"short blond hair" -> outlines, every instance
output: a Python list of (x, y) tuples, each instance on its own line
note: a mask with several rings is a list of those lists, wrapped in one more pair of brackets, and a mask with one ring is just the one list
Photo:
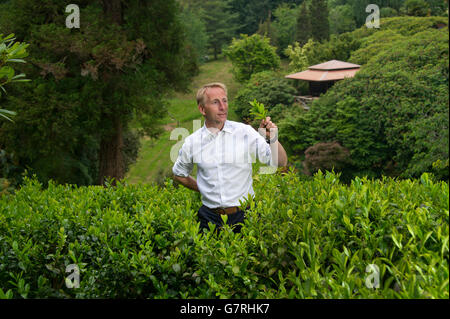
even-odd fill
[(196, 97), (197, 103), (198, 105), (205, 106), (206, 100), (205, 102), (206, 94), (206, 90), (209, 88), (220, 88), (224, 90), (225, 94), (227, 94), (227, 89), (225, 85), (225, 84), (219, 82), (215, 82), (213, 83), (205, 84), (203, 87), (198, 90)]

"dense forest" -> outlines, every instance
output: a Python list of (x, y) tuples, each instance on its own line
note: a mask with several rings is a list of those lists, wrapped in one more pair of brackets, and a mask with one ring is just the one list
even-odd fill
[[(350, 178), (357, 175), (414, 177), (425, 171), (432, 171), (440, 178), (448, 178), (448, 109), (444, 106), (448, 98), (448, 54), (447, 0), (383, 0), (378, 3), (382, 25), (380, 29), (369, 29), (365, 26), (369, 1), (351, 0), (289, 1), (275, 0), (253, 1), (229, 0), (131, 1), (78, 1), (81, 28), (68, 28), (66, 6), (58, 1), (2, 0), (0, 4), (1, 62), (2, 89), (0, 99), (3, 117), (0, 122), (1, 178), (13, 187), (20, 184), (24, 174), (35, 174), (46, 184), (50, 179), (82, 185), (103, 184), (109, 176), (120, 180), (136, 160), (142, 136), (157, 138), (162, 132), (160, 121), (167, 113), (166, 96), (175, 91), (187, 91), (190, 79), (199, 72), (199, 65), (218, 58), (226, 58), (233, 62), (233, 72), (240, 88), (233, 106), (241, 119), (245, 121), (249, 111), (248, 102), (256, 98), (267, 104), (273, 118), (281, 122), (280, 131), (290, 153), (290, 162), (308, 174), (321, 169), (335, 168)], [(287, 61), (291, 72), (300, 71), (311, 65), (333, 59), (353, 62), (365, 66), (358, 77), (332, 89), (306, 114), (292, 107), (292, 96), (305, 90), (304, 84), (286, 81), (280, 71), (280, 61)], [(328, 144), (335, 155), (313, 164), (313, 158), (305, 158), (306, 149), (325, 142), (324, 155)], [(140, 123), (140, 130), (130, 130), (131, 120)], [(21, 47), (21, 51), (13, 50), (13, 44)]]

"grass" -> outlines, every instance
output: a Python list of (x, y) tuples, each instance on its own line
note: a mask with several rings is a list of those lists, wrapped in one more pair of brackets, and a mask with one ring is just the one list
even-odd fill
[(203, 64), (200, 68), (200, 74), (192, 80), (191, 91), (187, 93), (179, 93), (175, 94), (174, 98), (186, 99), (191, 99), (195, 101), (196, 90), (200, 88), (202, 85), (213, 82), (219, 82), (223, 83), (227, 86), (228, 92), (228, 96), (231, 100), (235, 96), (240, 85), (233, 78), (231, 71), (231, 64), (229, 60), (223, 59), (218, 59), (220, 60), (210, 62)]
[[(141, 146), (136, 163), (130, 166), (129, 170), (125, 177), (127, 183), (132, 184), (160, 182), (167, 176), (171, 174), (173, 163), (170, 157), (171, 148), (181, 139), (181, 135), (173, 136), (174, 139), (170, 139), (172, 130), (176, 128), (186, 128), (189, 134), (193, 133), (193, 120), (202, 120), (200, 125), (203, 125), (203, 119), (197, 108), (195, 97), (197, 89), (206, 83), (217, 82), (222, 82), (227, 86), (229, 99), (232, 99), (236, 94), (240, 84), (235, 81), (231, 73), (231, 63), (223, 58), (218, 60), (206, 63), (200, 67), (200, 73), (193, 79), (189, 92), (185, 93), (175, 92), (169, 100), (168, 115), (163, 121), (166, 130), (159, 138), (155, 140), (145, 136), (141, 140)], [(230, 108), (228, 120), (237, 120), (236, 114)], [(194, 177), (196, 173), (196, 168), (195, 167), (193, 173)]]

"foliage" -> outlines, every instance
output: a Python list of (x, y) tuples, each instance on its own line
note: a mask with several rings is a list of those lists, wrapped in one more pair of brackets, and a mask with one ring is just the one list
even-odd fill
[[(0, 36), (0, 99), (2, 95), (2, 90), (6, 95), (6, 91), (4, 87), (6, 84), (14, 82), (26, 82), (30, 79), (24, 79), (25, 74), (15, 74), (15, 70), (8, 64), (13, 63), (25, 63), (25, 60), (22, 59), (29, 55), (26, 49), (29, 45), (25, 43), (15, 42), (14, 33), (4, 37), (1, 33)], [(10, 121), (13, 121), (6, 115), (16, 115), (16, 112), (4, 109), (0, 109), (0, 116)]]
[[(299, 112), (284, 120), (279, 124), (281, 140), (286, 141), (283, 145), (294, 154), (300, 157), (307, 148), (317, 143), (336, 141), (349, 150), (355, 167), (354, 176), (359, 175), (378, 176), (385, 175), (406, 177), (418, 177), (424, 172), (432, 171), (434, 162), (440, 160), (445, 163), (448, 157), (448, 28), (437, 29), (433, 26), (441, 19), (409, 17), (410, 18), (393, 18), (384, 24), (390, 26), (358, 40), (361, 46), (359, 50), (353, 52), (350, 61), (363, 63), (363, 67), (354, 78), (337, 82), (330, 90), (313, 104), (308, 112)], [(422, 31), (424, 25), (428, 25), (428, 30)], [(396, 33), (395, 25), (401, 26)], [(437, 174), (445, 179), (445, 174)]]
[(289, 57), (289, 69), (293, 72), (298, 72), (306, 70), (310, 66), (332, 60), (349, 61), (350, 55), (352, 52), (360, 47), (360, 39), (353, 37), (350, 32), (339, 35), (332, 34), (329, 41), (322, 43), (310, 39), (306, 44), (302, 46), (297, 42), (287, 47), (284, 54)]
[(218, 54), (222, 52), (222, 47), (226, 46), (236, 33), (236, 30), (238, 26), (237, 21), (237, 14), (231, 11), (230, 2), (229, 0), (208, 0), (203, 3), (202, 6), (201, 16), (205, 24), (210, 48), (212, 48), (215, 60), (218, 58)]
[[(318, 42), (322, 42), (329, 39), (330, 33), (329, 11), (326, 0), (317, 0), (313, 1), (305, 0), (298, 8), (295, 35), (295, 41), (299, 42), (302, 45), (306, 44), (310, 38)], [(287, 44), (293, 44), (293, 40), (291, 42)], [(282, 47), (286, 49), (286, 46)]]
[(386, 18), (391, 17), (398, 16), (398, 11), (393, 8), (388, 7), (384, 7), (380, 9), (380, 17), (382, 18)]
[(293, 4), (291, 5), (299, 4), (303, 2), (303, 0), (230, 0), (231, 10), (234, 13), (238, 15), (238, 26), (237, 32), (240, 34), (245, 34), (249, 35), (254, 34), (257, 30), (259, 25), (264, 21), (266, 21), (271, 12), (274, 12), (280, 5), (287, 4)]
[(250, 111), (250, 115), (253, 115), (256, 120), (265, 120), (267, 116), (267, 110), (264, 105), (265, 104), (259, 103), (255, 98), (254, 101), (250, 101), (249, 103), (252, 107)]
[(401, 9), (406, 15), (413, 16), (426, 16), (430, 13), (429, 4), (423, 0), (406, 0), (403, 7)]
[[(275, 122), (283, 116), (285, 109), (290, 107), (294, 101), (293, 98), (295, 90), (287, 79), (284, 78), (283, 75), (268, 71), (267, 71), (254, 74), (248, 82), (240, 88), (233, 102), (232, 106), (235, 111), (236, 115), (246, 122), (252, 122), (252, 117), (250, 113), (251, 106), (248, 102), (255, 99), (267, 107), (271, 120)], [(255, 125), (260, 124), (253, 121)]]
[[(352, 8), (354, 18), (356, 23), (356, 27), (360, 27), (364, 25), (368, 14), (365, 10), (368, 5), (375, 2), (368, 0), (328, 0), (328, 8), (334, 8), (343, 5), (347, 5)], [(429, 13), (432, 16), (447, 16), (446, 10), (448, 9), (448, 1), (444, 0), (412, 0), (411, 3), (417, 8), (419, 13), (424, 8), (429, 8)], [(378, 0), (376, 3), (380, 9), (380, 14), (382, 18), (394, 16), (408, 13), (404, 10), (407, 0)], [(407, 6), (413, 8), (410, 4)], [(386, 13), (390, 13), (387, 16)]]
[(311, 24), (309, 10), (307, 5), (307, 1), (303, 1), (299, 8), (296, 23), (296, 30), (295, 41), (297, 42), (302, 46), (307, 43), (310, 38), (312, 33), (311, 28)]
[(298, 8), (284, 3), (277, 8), (273, 13), (274, 17), (274, 20), (272, 24), (273, 31), (272, 32), (275, 38), (275, 42), (277, 47), (277, 52), (279, 55), (283, 54), (284, 49), (290, 44), (294, 42), (296, 33), (297, 14)]
[(297, 42), (293, 45), (289, 45), (284, 52), (288, 57), (290, 61), (289, 65), (291, 70), (294, 70), (299, 72), (305, 70), (313, 64), (310, 58), (316, 59), (315, 55), (311, 54), (311, 52), (317, 46), (313, 39), (309, 39), (307, 43), (302, 46)]
[(196, 63), (193, 51), (186, 47), (175, 0), (134, 1), (122, 7), (122, 22), (114, 20), (103, 6), (110, 2), (86, 0), (79, 4), (82, 21), (79, 29), (69, 29), (65, 27), (64, 6), (60, 1), (31, 1), (13, 0), (3, 5), (0, 14), (0, 30), (16, 30), (17, 37), (29, 43), (29, 64), (23, 65), (20, 70), (27, 73), (34, 81), (13, 88), (4, 105), (18, 113), (15, 125), (1, 123), (0, 143), (7, 152), (15, 154), (22, 171), (28, 168), (44, 183), (50, 178), (63, 183), (67, 182), (82, 185), (102, 182), (104, 176), (108, 176), (105, 167), (117, 168), (116, 173), (123, 176), (137, 151), (129, 149), (132, 145), (138, 147), (136, 142), (123, 147), (123, 143), (130, 134), (128, 125), (133, 117), (142, 125), (139, 134), (154, 137), (161, 133), (160, 121), (167, 113), (162, 101), (164, 94), (169, 90), (186, 88), (189, 78), (195, 73)]
[[(447, 183), (434, 181), (432, 175), (424, 174), (417, 180), (373, 180), (355, 178), (348, 186), (341, 184), (337, 174), (319, 172), (310, 180), (302, 180), (293, 173), (255, 176), (255, 198), (248, 202), (250, 206), (241, 234), (236, 234), (226, 225), (218, 235), (211, 231), (200, 234), (196, 214), (201, 203), (196, 193), (181, 187), (176, 188), (169, 179), (163, 188), (151, 185), (127, 185), (120, 183), (115, 187), (60, 185), (50, 182), (47, 190), (35, 179), (28, 179), (14, 195), (0, 196), (0, 297), (5, 298), (257, 298), (269, 299), (290, 298), (342, 299), (357, 298), (449, 298), (448, 284), (449, 188)], [(65, 271), (70, 264), (80, 268), (79, 288), (68, 288), (64, 281), (71, 273)], [(379, 270), (379, 288), (371, 288), (366, 268), (375, 264)]]
[(352, 31), (356, 28), (356, 23), (354, 19), (353, 12), (351, 6), (347, 4), (348, 5), (342, 5), (330, 8), (329, 18), (330, 26), (330, 33), (335, 34), (339, 34)]
[[(302, 162), (304, 170), (303, 172), (307, 175), (312, 175), (318, 172), (319, 170), (324, 171), (343, 171), (351, 164), (351, 160), (349, 151), (336, 142), (332, 142), (328, 143), (318, 143), (305, 150), (305, 160)], [(341, 180), (348, 182), (348, 180), (344, 180), (346, 176), (345, 171), (341, 176)]]
[(448, 0), (425, 0), (429, 6), (430, 8), (430, 12), (431, 16), (444, 16), (448, 17), (448, 7), (449, 3)]
[(225, 55), (229, 58), (233, 65), (233, 73), (236, 79), (241, 82), (244, 82), (250, 79), (251, 75), (266, 70), (276, 70), (280, 65), (280, 59), (276, 52), (276, 48), (270, 45), (268, 38), (256, 34), (249, 36), (242, 34), (240, 39), (234, 38), (230, 46), (225, 51)]
[(444, 160), (446, 161), (441, 161), (439, 158), (437, 161), (433, 162), (432, 166), (433, 168), (433, 172), (436, 177), (437, 178), (441, 180), (449, 180), (449, 159)]
[[(271, 20), (271, 16), (269, 16), (265, 21), (259, 24), (258, 29), (255, 33), (268, 38), (269, 38), (269, 43), (273, 46), (277, 47), (277, 36), (276, 31)], [(278, 52), (278, 47), (277, 50)]]
[(194, 52), (194, 54), (199, 62), (205, 62), (205, 57), (208, 52), (207, 48), (208, 44), (208, 35), (206, 31), (206, 26), (204, 21), (200, 17), (198, 13), (192, 9), (188, 8), (184, 8), (180, 13), (180, 19), (182, 23), (185, 30), (186, 36), (186, 41), (188, 46), (191, 47)]
[(299, 72), (304, 70), (309, 66), (325, 62), (334, 59), (363, 65), (376, 52), (398, 40), (400, 36), (409, 36), (432, 28), (436, 28), (442, 24), (447, 25), (446, 19), (438, 17), (430, 17), (426, 19), (422, 19), (415, 17), (396, 17), (392, 18), (381, 19), (380, 24), (380, 30), (370, 29), (364, 27), (338, 35), (332, 34), (329, 41), (322, 43), (315, 41), (311, 39), (303, 45), (298, 42), (288, 46), (284, 53), (288, 57), (290, 61), (289, 65), (292, 72)]
[[(342, 4), (348, 4), (352, 7), (354, 18), (355, 16), (356, 27), (361, 27), (365, 24), (368, 14), (366, 11), (366, 7), (370, 4), (375, 3), (370, 0), (347, 0)], [(385, 7), (390, 7), (399, 10), (404, 0), (378, 0), (376, 3), (379, 7), (381, 9)]]
[(311, 27), (311, 35), (314, 40), (320, 42), (324, 41), (329, 40), (330, 35), (329, 12), (326, 0), (314, 0), (310, 2), (310, 6), (309, 10)]

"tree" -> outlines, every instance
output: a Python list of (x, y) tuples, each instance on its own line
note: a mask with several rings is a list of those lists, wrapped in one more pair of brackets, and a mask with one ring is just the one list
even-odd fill
[(356, 24), (353, 15), (353, 11), (350, 5), (342, 5), (331, 8), (329, 17), (330, 29), (331, 33), (339, 34), (352, 31), (356, 28)]
[(225, 55), (229, 58), (232, 63), (233, 67), (232, 71), (236, 79), (241, 82), (247, 81), (251, 76), (252, 74), (267, 70), (272, 70), (277, 69), (280, 65), (280, 59), (276, 52), (276, 48), (270, 45), (268, 38), (256, 34), (249, 36), (242, 34), (240, 39), (234, 38), (230, 46), (225, 51)]
[(214, 59), (218, 59), (218, 54), (222, 52), (222, 47), (232, 39), (238, 27), (237, 20), (238, 15), (231, 13), (230, 8), (229, 0), (206, 0), (202, 6), (203, 10), (201, 14), (206, 26), (206, 31), (208, 36), (209, 46), (213, 51)]
[(351, 52), (359, 48), (361, 42), (350, 33), (344, 33), (339, 35), (331, 35), (330, 40), (323, 43), (320, 43), (311, 39), (304, 45), (302, 46), (297, 42), (293, 45), (289, 45), (284, 54), (289, 57), (290, 63), (290, 70), (294, 72), (298, 72), (306, 70), (310, 66), (328, 61), (333, 59), (345, 61), (349, 59)]
[(231, 13), (237, 14), (239, 25), (235, 32), (238, 34), (245, 34), (249, 35), (254, 34), (257, 30), (258, 26), (264, 22), (268, 16), (271, 9), (270, 0), (230, 0)]
[(231, 10), (232, 12), (237, 14), (238, 16), (239, 25), (237, 31), (238, 34), (245, 34), (250, 35), (256, 33), (260, 24), (262, 24), (267, 18), (270, 12), (274, 12), (277, 7), (284, 3), (291, 4), (299, 4), (304, 0), (230, 0)]
[(315, 0), (311, 2), (309, 10), (310, 14), (311, 32), (312, 38), (317, 41), (322, 42), (329, 39), (330, 35), (330, 31), (329, 18), (328, 8), (326, 0)]
[(312, 38), (311, 24), (310, 17), (309, 9), (307, 5), (307, 1), (304, 1), (299, 8), (297, 19), (296, 30), (296, 34), (295, 38), (298, 43), (302, 46), (307, 43), (310, 38)]
[(401, 10), (407, 15), (412, 16), (426, 16), (430, 14), (430, 10), (429, 5), (426, 1), (422, 0), (406, 0)]
[(161, 97), (169, 89), (186, 87), (189, 71), (194, 63), (185, 49), (182, 28), (177, 16), (178, 7), (174, 0), (132, 1), (103, 1), (85, 0), (79, 2), (82, 23), (80, 29), (70, 29), (65, 26), (64, 5), (58, 0), (38, 1), (11, 0), (7, 5), (7, 10), (1, 12), (0, 24), (7, 22), (3, 28), (16, 28), (18, 38), (26, 40), (30, 45), (30, 56), (27, 74), (32, 74), (34, 80), (7, 100), (7, 105), (20, 112), (15, 126), (3, 124), (0, 136), (1, 144), (16, 153), (23, 167), (35, 171), (41, 180), (46, 181), (51, 178), (63, 183), (89, 184), (93, 183), (104, 184), (106, 178), (120, 179), (124, 177), (132, 152), (125, 154), (128, 150), (124, 144), (134, 145), (139, 136), (127, 126), (134, 115), (144, 128), (138, 132), (153, 137), (163, 130), (158, 125), (158, 119), (163, 117), (165, 110)]
[(293, 43), (295, 39), (296, 26), (297, 16), (297, 7), (289, 5), (284, 3), (277, 8), (274, 12), (274, 21), (272, 25), (274, 30), (274, 34), (276, 38), (276, 42), (277, 50), (278, 54), (282, 54), (284, 50), (288, 45)]
[(185, 31), (186, 37), (186, 42), (188, 46), (193, 52), (199, 62), (205, 61), (204, 60), (205, 55), (207, 55), (208, 41), (208, 36), (206, 30), (206, 26), (204, 22), (200, 17), (200, 15), (197, 10), (195, 10), (189, 7), (184, 7), (180, 14), (180, 19), (183, 25)]
[(314, 40), (310, 39), (306, 44), (302, 46), (297, 42), (293, 45), (289, 45), (284, 52), (286, 56), (290, 59), (290, 69), (295, 72), (300, 72), (306, 70), (311, 64), (312, 66), (309, 56), (310, 56), (309, 51), (315, 46), (317, 46), (317, 44)]
[[(372, 0), (348, 0), (348, 4), (352, 7), (354, 18), (355, 16), (356, 27), (360, 27), (364, 25), (366, 21), (368, 14), (366, 11), (367, 6), (375, 2)], [(383, 5), (382, 1), (377, 1), (376, 4), (382, 9)], [(389, 6), (393, 7), (393, 4)], [(405, 0), (401, 0), (399, 1), (403, 1)], [(385, 0), (388, 1), (390, 0)]]
[(430, 10), (430, 14), (433, 16), (448, 16), (448, 0), (426, 0), (427, 4), (428, 3)]
[(384, 7), (380, 9), (380, 17), (384, 18), (398, 16), (398, 13), (396, 9), (389, 7)]
[(274, 27), (273, 26), (272, 19), (272, 15), (271, 11), (269, 11), (267, 19), (263, 22), (259, 24), (258, 29), (256, 33), (262, 36), (266, 37), (270, 39), (270, 44), (274, 46), (277, 46), (276, 41), (277, 43), (276, 31)]

